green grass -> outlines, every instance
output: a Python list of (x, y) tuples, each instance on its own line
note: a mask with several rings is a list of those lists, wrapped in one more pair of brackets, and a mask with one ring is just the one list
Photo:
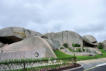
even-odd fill
[(76, 48), (78, 49), (74, 50), (70, 48), (67, 49), (71, 52), (81, 52), (81, 48)]
[(101, 58), (105, 58), (106, 56), (106, 50), (105, 52), (102, 48), (100, 51), (102, 52), (102, 55), (97, 54), (96, 56), (77, 56), (77, 59), (78, 61), (83, 60), (96, 59)]
[[(39, 71), (41, 70), (39, 69), (46, 69), (51, 68), (51, 69), (59, 67), (65, 64), (55, 64), (57, 65), (52, 65), (42, 66), (36, 67), (26, 68), (25, 71), (36, 71), (34, 70)], [(9, 70), (10, 71), (24, 71), (24, 69), (18, 69), (16, 70)], [(8, 71), (8, 70), (7, 70), (7, 71)]]
[(106, 51), (102, 49), (99, 50), (104, 54), (106, 54)]
[[(100, 50), (102, 53), (102, 55), (97, 54), (96, 56), (76, 56), (78, 61), (83, 60), (88, 60), (92, 59), (105, 58), (106, 56), (106, 51), (102, 49)], [(64, 57), (62, 58), (67, 57), (73, 57), (70, 55), (68, 55), (64, 53), (59, 50), (56, 50), (54, 51), (58, 58)]]
[[(48, 61), (48, 58), (44, 58), (42, 59), (32, 59), (18, 60), (13, 60), (2, 62), (0, 62), (0, 64), (3, 64), (8, 65), (8, 63), (10, 64), (14, 63), (12, 64), (18, 64), (16, 63), (21, 64), (25, 62), (26, 63), (34, 63), (44, 61), (42, 62)], [(51, 58), (51, 60), (57, 59), (55, 60), (61, 60), (61, 59), (65, 62), (63, 63), (68, 63), (65, 61), (71, 61), (71, 57), (72, 58), (74, 57), (71, 55), (66, 54), (60, 51), (60, 50), (56, 50), (54, 51), (57, 57), (58, 58)], [(102, 48), (101, 51), (103, 55), (89, 56), (76, 56), (78, 61), (82, 60), (86, 60), (93, 59), (102, 58), (106, 57), (106, 50), (105, 52)], [(24, 71), (31, 71), (35, 70), (39, 71), (41, 69), (54, 68), (61, 66), (59, 65), (46, 65), (48, 66), (44, 66), (36, 67), (28, 68)], [(12, 71), (23, 71), (23, 69), (19, 69), (17, 70), (9, 70)], [(64, 59), (67, 58), (69, 59)]]
[[(69, 61), (76, 57), (75, 57), (68, 58), (68, 57), (67, 58), (66, 57), (65, 58), (20, 59), (20, 60), (8, 60), (8, 61), (3, 61), (3, 62), (0, 62), (0, 65), (6, 65), (6, 66), (10, 66), (14, 64), (14, 65), (17, 65), (18, 64), (18, 65), (23, 65), (23, 68), (26, 67), (26, 65), (31, 63), (37, 63), (40, 62), (41, 63), (41, 62), (44, 62), (45, 63), (45, 61), (48, 62), (49, 59), (52, 61), (56, 60), (56, 62), (60, 62), (61, 60), (63, 61), (63, 64), (56, 64), (56, 65), (46, 65), (46, 66), (40, 66), (40, 67), (31, 67), (31, 68), (27, 68), (27, 69), (26, 68), (23, 70), (23, 69), (17, 69), (17, 70), (9, 70), (9, 71), (35, 71), (36, 70), (36, 71), (40, 71), (40, 69), (48, 69), (48, 68), (51, 68), (51, 69), (56, 68), (60, 66), (64, 66), (64, 64), (67, 64), (67, 61)], [(7, 70), (8, 71), (8, 70)]]
[(67, 49), (71, 52), (74, 52), (74, 50), (70, 48)]
[(64, 53), (59, 50), (54, 50), (55, 53), (58, 58), (63, 58), (72, 57), (72, 56)]
[[(13, 64), (17, 64), (28, 63), (32, 63), (41, 62), (42, 61), (43, 62), (48, 61), (48, 58), (45, 58), (41, 59), (27, 59), (23, 60), (25, 59), (21, 60), (9, 60), (4, 62), (0, 62), (0, 64), (6, 64), (4, 65)], [(64, 62), (69, 61), (71, 61), (71, 57), (72, 58), (74, 57), (71, 55), (66, 54), (60, 51), (60, 50), (56, 50), (54, 51), (57, 57), (58, 58), (51, 58), (51, 60), (63, 60)], [(95, 59), (100, 58), (105, 58), (106, 56), (106, 50), (105, 52), (102, 48), (100, 51), (101, 51), (103, 55), (89, 56), (76, 56), (78, 61), (83, 60)], [(38, 70), (44, 68), (51, 68), (56, 67), (61, 65), (47, 65), (49, 66), (45, 66), (30, 68), (29, 68), (25, 71), (30, 71), (31, 70), (32, 71), (34, 69), (38, 69), (37, 71), (40, 71)], [(19, 70), (10, 70), (13, 71), (24, 71), (21, 69)], [(68, 59), (67, 60), (67, 58), (68, 58)]]

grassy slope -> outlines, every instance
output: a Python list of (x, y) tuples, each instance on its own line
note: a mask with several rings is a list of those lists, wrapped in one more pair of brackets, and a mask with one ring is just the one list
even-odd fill
[(68, 55), (64, 53), (59, 50), (56, 50), (54, 51), (57, 57), (60, 58), (71, 57), (73, 56), (69, 55)]
[[(86, 60), (93, 59), (102, 58), (106, 57), (106, 51), (102, 50), (100, 51), (104, 54), (102, 55), (90, 56), (77, 56), (77, 60), (79, 61), (82, 60)], [(68, 55), (58, 50), (56, 50), (54, 51), (58, 58), (67, 57), (73, 57), (70, 55)]]
[(102, 50), (101, 51), (103, 55), (90, 56), (77, 56), (77, 60), (83, 60), (94, 59), (101, 58), (105, 58), (106, 56), (106, 51)]

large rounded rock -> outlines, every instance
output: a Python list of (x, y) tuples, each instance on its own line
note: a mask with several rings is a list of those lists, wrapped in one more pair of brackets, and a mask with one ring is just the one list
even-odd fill
[(60, 48), (61, 45), (60, 45), (59, 41), (51, 39), (47, 39), (48, 43), (49, 43), (53, 50), (55, 50), (59, 48)]
[(85, 42), (89, 45), (87, 46), (92, 45), (96, 46), (97, 45), (97, 41), (95, 37), (91, 35), (87, 35), (83, 36), (84, 43)]
[(61, 32), (53, 33), (48, 33), (44, 35), (49, 39), (52, 39), (58, 41), (59, 41), (59, 42), (62, 46), (64, 43), (68, 43), (69, 47), (72, 47), (72, 44), (81, 44), (79, 45), (83, 46), (83, 41), (80, 35), (74, 32), (70, 31), (65, 31)]
[(34, 36), (41, 36), (41, 34), (37, 32), (36, 32), (26, 29), (18, 27), (10, 27), (2, 29), (0, 31), (0, 42), (4, 43), (5, 44), (9, 44), (20, 41), (26, 38)]
[(58, 48), (62, 45), (60, 45), (59, 41), (52, 39), (48, 39), (48, 37), (43, 35), (44, 36), (40, 36), (44, 39), (47, 40), (48, 44), (49, 43), (53, 50), (59, 49)]
[(1, 60), (12, 59), (17, 59), (32, 58), (41, 58), (52, 57), (56, 57), (56, 56), (51, 47), (46, 40), (40, 37), (36, 36), (28, 38), (27, 38), (21, 41), (8, 45), (4, 46), (1, 50), (2, 50), (2, 54), (1, 52), (0, 55)]
[(41, 36), (41, 34), (37, 32), (31, 31), (30, 30), (18, 27), (10, 27), (2, 29), (0, 31), (0, 37), (4, 37), (15, 36), (15, 37), (23, 39), (27, 37), (36, 36)]

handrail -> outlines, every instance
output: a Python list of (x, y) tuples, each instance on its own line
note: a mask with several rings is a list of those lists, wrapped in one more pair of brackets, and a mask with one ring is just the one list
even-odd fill
[[(3, 62), (0, 62), (0, 67), (4, 71), (4, 70), (13, 70), (14, 69), (14, 67), (16, 65), (16, 67), (18, 66), (18, 68), (15, 68), (15, 71), (16, 69), (22, 69), (26, 71), (27, 68), (29, 68), (29, 67), (33, 69), (33, 67), (36, 67), (36, 64), (38, 64), (37, 66), (39, 66), (40, 63), (40, 66), (45, 66), (44, 64), (47, 64), (47, 66), (46, 66), (47, 68), (46, 69), (50, 68), (49, 69), (52, 69), (52, 67), (48, 67), (49, 65), (58, 65), (58, 66), (55, 66), (55, 68), (62, 67), (68, 65), (68, 64), (72, 63), (72, 64), (76, 63), (76, 57), (74, 56), (73, 57), (67, 57), (67, 58), (20, 59), (20, 60), (8, 60), (8, 61), (3, 61)], [(42, 68), (38, 68), (38, 69), (42, 69)], [(4, 68), (7, 67), (7, 69)], [(36, 70), (37, 68), (34, 68)], [(33, 64), (33, 66), (31, 64)], [(22, 66), (20, 67), (20, 66)], [(30, 65), (31, 65), (31, 66)]]
[(76, 60), (76, 57), (72, 56), (74, 57), (61, 58), (48, 58), (36, 59), (15, 59), (11, 60), (1, 61), (0, 64), (7, 64), (11, 63), (9, 64), (16, 63), (21, 63), (25, 62), (26, 63), (39, 62), (45, 62), (49, 60), (53, 61), (54, 60), (71, 60), (69, 61), (74, 60)]

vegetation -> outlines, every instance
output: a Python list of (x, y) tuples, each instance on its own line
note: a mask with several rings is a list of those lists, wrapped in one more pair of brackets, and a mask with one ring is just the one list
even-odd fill
[(82, 48), (83, 52), (87, 49)]
[(106, 57), (106, 51), (105, 51), (102, 49), (101, 48), (102, 55), (97, 54), (96, 56), (77, 56), (77, 60), (79, 61), (80, 60), (86, 60), (93, 59), (102, 58)]
[(80, 44), (72, 44), (73, 47), (80, 47)]
[[(38, 59), (17, 59), (4, 61), (0, 62), (0, 66), (1, 64), (5, 64), (5, 65), (9, 63), (10, 64), (19, 64), (30, 63), (43, 62), (48, 62), (48, 60), (52, 60), (50, 61), (57, 60), (71, 60), (76, 57), (68, 55), (67, 56), (61, 57), (59, 57), (61, 56), (57, 54), (58, 56), (58, 58), (44, 58), (40, 59), (42, 58)], [(65, 53), (64, 55), (66, 55)]]
[[(23, 64), (23, 65), (26, 64), (26, 65), (30, 63), (38, 63), (38, 62), (48, 62), (48, 60), (54, 61), (53, 60), (57, 60), (58, 61), (58, 60), (63, 60), (63, 63), (67, 61), (72, 61), (72, 59), (74, 59), (74, 62), (78, 60), (79, 62), (80, 60), (97, 59), (97, 58), (103, 58), (103, 57), (106, 57), (106, 51), (103, 50), (103, 49), (100, 49), (102, 53), (102, 55), (96, 55), (96, 56), (71, 56), (71, 55), (68, 55), (60, 51), (60, 50), (56, 50), (54, 51), (58, 58), (50, 58), (50, 59), (47, 58), (42, 58), (42, 59), (21, 59), (21, 60), (8, 60), (8, 61), (0, 62), (0, 65), (3, 64), (5, 65), (19, 64), (22, 65)], [(40, 71), (41, 69), (55, 68), (60, 66), (62, 66), (61, 64), (56, 64), (56, 65), (47, 65), (47, 66), (31, 67), (31, 68), (26, 68), (24, 69), (24, 66), (23, 66), (23, 69), (19, 69), (19, 70), (10, 70), (10, 71), (23, 71), (23, 69), (26, 71), (30, 71), (30, 70), (33, 71), (34, 70)], [(76, 58), (78, 59), (76, 60)], [(64, 64), (63, 65), (64, 65)]]
[(68, 43), (64, 43), (63, 45), (65, 48), (69, 48), (69, 47)]
[[(11, 67), (9, 71), (35, 71), (36, 70), (36, 71), (40, 71), (43, 70), (43, 71), (46, 71), (47, 69), (54, 69), (55, 68), (56, 69), (56, 68), (62, 67), (66, 65), (69, 64), (69, 61), (72, 61), (72, 63), (76, 63), (76, 57), (75, 56), (72, 56), (71, 57), (70, 56), (63, 53), (58, 50), (55, 51), (56, 54), (57, 54), (57, 56), (63, 56), (63, 57), (58, 57), (58, 58), (42, 58), (42, 59), (20, 59), (20, 60), (8, 60), (8, 61), (0, 62), (0, 67), (1, 65), (6, 65), (7, 67), (10, 67), (11, 65), (22, 65), (22, 69), (17, 69), (17, 70), (11, 70)], [(31, 68), (27, 68), (27, 66), (28, 64), (34, 64), (34, 63), (48, 63), (49, 60), (53, 62), (55, 59), (57, 64), (51, 64), (51, 65), (49, 65), (48, 64), (43, 66), (39, 66), (39, 67), (31, 67)], [(62, 61), (62, 63), (60, 63)], [(61, 54), (61, 55), (58, 54)], [(68, 61), (68, 62), (67, 62)], [(59, 63), (58, 62), (59, 62)], [(8, 71), (8, 70), (7, 71)]]
[(68, 48), (71, 52), (75, 52), (76, 51), (70, 48)]
[(81, 49), (82, 48), (77, 48), (75, 52), (82, 52)]
[(97, 47), (97, 48), (102, 49), (103, 49), (103, 44), (101, 43), (99, 43)]
[(56, 50), (54, 51), (57, 57), (60, 58), (73, 57), (64, 53), (59, 50)]
[(64, 47), (60, 47), (60, 49), (64, 49)]
[(70, 48), (67, 48), (72, 52), (82, 52), (81, 49), (82, 48), (76, 48), (76, 50), (74, 50)]
[(102, 58), (106, 57), (106, 51), (105, 53), (103, 49), (104, 54), (103, 52), (103, 55), (96, 54), (98, 55), (94, 56), (77, 56), (77, 59), (78, 61), (83, 60), (95, 59)]
[[(45, 71), (49, 68), (52, 69), (62, 66), (61, 64), (55, 64), (57, 65), (52, 65), (42, 66), (36, 67), (26, 68), (25, 71), (36, 71), (34, 70), (39, 71)], [(11, 71), (23, 71), (23, 69), (18, 69), (16, 70), (8, 70)]]
[[(78, 61), (82, 60), (86, 60), (93, 59), (102, 58), (106, 57), (106, 51), (102, 49), (99, 50), (102, 52), (102, 55), (97, 54), (96, 56), (76, 56)], [(57, 57), (61, 58), (62, 57), (73, 57), (70, 55), (68, 55), (58, 50), (55, 51), (55, 52), (57, 56)]]
[[(66, 63), (67, 62), (68, 64), (69, 60), (71, 62), (72, 60), (75, 64), (77, 62), (75, 61), (86, 60), (93, 59), (102, 58), (106, 57), (106, 51), (102, 49), (99, 50), (102, 52), (102, 55), (97, 54), (96, 56), (74, 56), (66, 54), (65, 53), (60, 51), (61, 50), (54, 50), (55, 54), (56, 54), (57, 58), (51, 58), (47, 59), (49, 58), (35, 59), (26, 59), (14, 60), (10, 60), (2, 62), (0, 62), (0, 65), (4, 64), (5, 65), (10, 65), (15, 64), (13, 65), (18, 64), (23, 65), (23, 69), (13, 70), (8, 70), (11, 71), (33, 71), (38, 70), (36, 71), (41, 71), (41, 69), (46, 69), (51, 68), (51, 69), (59, 67), (63, 65), (63, 67)], [(26, 65), (32, 63), (45, 62), (43, 63), (48, 62), (48, 60), (52, 60), (50, 61), (56, 60), (56, 62), (60, 60), (64, 61), (63, 62), (63, 64), (49, 65), (36, 67), (26, 68), (25, 64)], [(78, 48), (76, 51), (80, 52), (82, 50)], [(70, 50), (72, 50), (71, 47)]]

